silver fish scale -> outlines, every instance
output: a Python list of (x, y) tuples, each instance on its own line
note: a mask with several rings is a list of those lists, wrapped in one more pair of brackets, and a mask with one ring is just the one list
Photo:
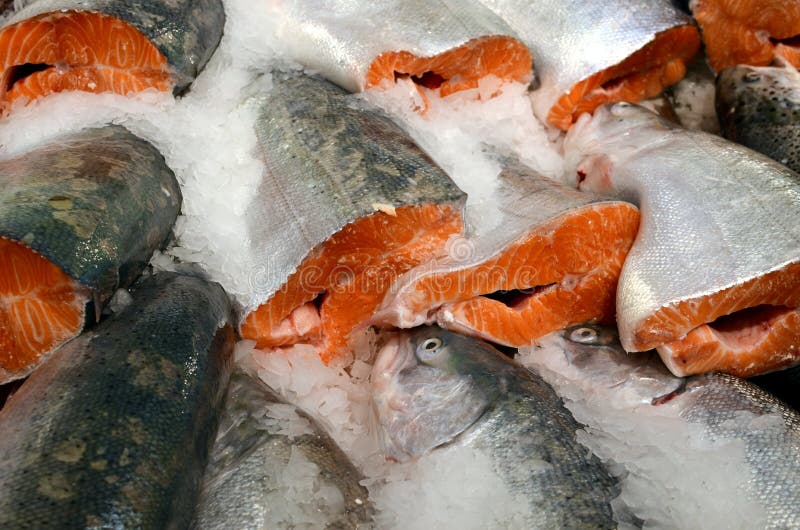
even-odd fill
[(513, 36), (513, 31), (498, 17), (478, 3), (453, 0), (390, 0), (378, 2), (366, 2), (361, 0), (272, 0), (270, 4), (276, 29), (276, 35), (290, 58), (317, 71), (331, 81), (352, 92), (364, 90), (368, 67), (377, 56), (384, 52), (406, 50), (420, 57), (431, 57), (460, 46), (473, 39), (491, 35)]
[(583, 0), (479, 0), (507, 22), (529, 48), (533, 56), (534, 69), (541, 84), (532, 97), (535, 112), (540, 119), (545, 120), (552, 106), (577, 83), (599, 72), (618, 64), (653, 40), (658, 33), (675, 27), (692, 23), (692, 19), (666, 0), (620, 0), (596, 2), (587, 2)]
[(254, 309), (274, 294), (313, 249), (356, 219), (376, 213), (376, 205), (400, 206), (430, 204), (449, 205), (460, 211), (467, 197), (436, 164), (413, 141), (404, 131), (376, 108), (355, 102), (340, 88), (323, 80), (306, 76), (276, 74), (276, 87), (253, 102), (262, 109), (256, 125), (260, 156), (266, 168), (257, 198), (250, 206), (249, 235), (253, 242), (255, 266), (263, 272), (256, 277), (249, 309)]
[[(798, 414), (770, 395), (748, 382), (729, 375), (716, 373), (692, 378), (686, 387), (690, 391), (681, 399), (686, 399), (687, 404), (682, 415), (689, 421), (704, 424), (710, 437), (715, 441), (728, 440), (745, 440), (745, 458), (751, 469), (752, 478), (748, 484), (748, 491), (767, 511), (767, 529), (783, 529), (800, 527), (800, 460), (800, 420)], [(766, 424), (755, 419), (753, 423), (743, 423), (742, 413), (750, 413), (755, 418), (773, 414), (773, 421)]]
[(127, 0), (123, 2), (116, 0), (22, 0), (22, 9), (9, 18), (5, 25), (13, 24), (44, 13), (67, 10), (99, 12), (122, 20), (140, 31), (166, 58), (176, 77), (175, 93), (181, 93), (200, 72), (216, 49), (221, 39), (225, 23), (225, 13), (221, 0)]
[[(623, 267), (618, 288), (617, 317), (622, 345), (633, 351), (633, 334), (641, 322), (661, 308), (680, 301), (699, 298), (742, 283), (800, 260), (800, 179), (797, 174), (762, 155), (714, 135), (682, 129), (640, 107), (616, 105), (604, 107), (585, 127), (576, 126), (566, 143), (567, 157), (577, 161), (593, 155), (608, 155), (611, 165), (610, 176), (613, 195), (638, 202), (642, 215), (640, 230)], [(592, 190), (591, 175), (586, 182)]]

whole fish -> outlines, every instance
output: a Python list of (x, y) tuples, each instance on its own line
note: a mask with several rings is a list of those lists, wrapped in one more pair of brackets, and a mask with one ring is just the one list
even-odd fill
[(795, 68), (753, 67), (743, 65), (723, 70), (718, 76), (716, 86), (716, 108), (723, 135), (727, 138), (764, 154), (796, 171), (800, 171), (800, 74)]
[(320, 528), (352, 528), (365, 527), (371, 518), (367, 489), (360, 485), (361, 475), (338, 446), (311, 417), (284, 401), (260, 381), (242, 372), (232, 375), (221, 420), (219, 436), (214, 446), (204, 480), (205, 485), (199, 502), (196, 529), (252, 528), (293, 528), (304, 525)]
[(642, 351), (657, 348), (667, 366), (676, 376), (718, 370), (745, 377), (800, 363), (800, 226), (795, 221), (800, 213), (800, 176), (771, 159), (714, 135), (683, 129), (642, 108), (622, 103), (599, 109), (593, 118), (582, 118), (567, 135), (565, 143), (568, 171), (580, 188), (634, 201), (640, 205), (642, 220), (640, 230), (622, 269), (617, 292), (617, 318), (622, 346), (628, 351)]
[(621, 349), (615, 329), (583, 324), (542, 338), (537, 346), (521, 352), (520, 360), (553, 385), (578, 420), (587, 425), (580, 440), (613, 466), (623, 482), (620, 500), (648, 528), (685, 528), (700, 525), (710, 528), (796, 528), (800, 523), (800, 416), (771, 395), (748, 382), (726, 374), (710, 373), (680, 379), (669, 373), (654, 352), (630, 354)]
[(407, 273), (394, 284), (373, 320), (407, 329), (432, 320), (442, 327), (473, 335), (507, 346), (529, 345), (538, 337), (576, 323), (593, 319), (613, 322), (616, 284), (623, 261), (636, 235), (639, 220), (637, 208), (628, 203), (604, 199), (569, 188), (515, 162), (508, 162), (498, 177), (500, 184), (491, 202), (496, 211), (488, 213), (484, 204), (467, 205), (467, 219), (472, 221), (469, 237), (449, 242), (447, 256), (424, 263)]
[(746, 1), (726, 0), (689, 0), (691, 10), (702, 31), (702, 36), (709, 64), (716, 72), (738, 65), (768, 66), (777, 58), (790, 63), (796, 67), (800, 67), (800, 51), (795, 38), (800, 32), (800, 0), (750, 0)]
[(61, 348), (27, 380), (0, 412), (0, 458), (0, 528), (186, 528), (192, 516), (204, 469), (216, 433), (219, 411), (229, 375), (234, 339), (229, 300), (220, 286), (194, 277), (162, 272), (140, 283), (129, 306), (90, 332)]
[(538, 85), (532, 96), (534, 110), (539, 119), (566, 131), (582, 112), (590, 112), (604, 103), (620, 101), (636, 102), (656, 96), (666, 87), (680, 80), (685, 74), (685, 65), (699, 49), (700, 37), (690, 18), (668, 0), (605, 1), (588, 4), (581, 0), (480, 0), (508, 23), (530, 49), (533, 56)]
[(3, 83), (0, 93), (0, 105), (23, 99), (31, 100), (55, 92), (70, 90), (101, 92), (112, 91), (123, 95), (148, 89), (171, 90), (177, 95), (186, 90), (208, 61), (220, 42), (225, 22), (225, 14), (221, 0), (137, 0), (122, 2), (111, 0), (23, 0), (18, 11), (8, 19), (0, 30), (0, 48), (12, 50), (0, 64), (0, 73)]
[(242, 337), (256, 341), (260, 348), (302, 343), (315, 344), (326, 361), (346, 353), (349, 334), (370, 317), (394, 279), (442, 249), (449, 237), (464, 230), (461, 213), (466, 196), (400, 127), (373, 106), (353, 101), (344, 90), (324, 80), (303, 75), (275, 73), (274, 87), (262, 96), (257, 96), (249, 102), (260, 109), (256, 124), (259, 152), (266, 168), (258, 199), (249, 205), (253, 269), (264, 273), (254, 279), (253, 297), (246, 305), (241, 331)]
[(166, 164), (162, 155), (150, 144), (117, 125), (66, 134), (45, 145), (13, 158), (0, 161), (0, 383), (25, 376), (62, 343), (78, 335), (83, 328), (87, 303), (91, 301), (96, 316), (117, 289), (131, 285), (143, 270), (154, 252), (166, 243), (181, 206), (181, 191), (173, 173)]
[(526, 528), (614, 528), (610, 501), (618, 493), (616, 485), (600, 462), (576, 441), (576, 431), (580, 426), (563, 406), (560, 399), (544, 381), (487, 344), (472, 338), (430, 326), (402, 333), (387, 340), (379, 352), (371, 377), (374, 402), (387, 456), (403, 462), (446, 447), (466, 446), (491, 458), (499, 474), (512, 492), (520, 494), (530, 502), (524, 523)]
[(275, 33), (288, 56), (351, 92), (395, 82), (398, 77), (409, 78), (418, 85), (438, 90), (441, 97), (460, 90), (477, 87), (480, 79), (492, 75), (504, 80), (530, 82), (532, 65), (530, 53), (503, 21), (477, 2), (463, 2), (451, 0), (401, 0), (355, 3), (343, 0), (272, 0), (268, 2)]

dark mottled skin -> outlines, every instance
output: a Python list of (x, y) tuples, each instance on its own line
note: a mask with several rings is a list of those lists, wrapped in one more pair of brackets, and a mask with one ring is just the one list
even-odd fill
[(197, 529), (248, 528), (271, 528), (277, 523), (265, 496), (274, 480), (282, 484), (283, 478), (266, 476), (271, 472), (282, 470), (288, 463), (294, 447), (310, 461), (317, 465), (321, 479), (338, 489), (344, 500), (344, 511), (328, 521), (326, 528), (363, 528), (370, 520), (372, 511), (366, 488), (359, 483), (363, 478), (344, 453), (316, 421), (299, 409), (294, 408), (297, 415), (308, 420), (312, 432), (291, 437), (280, 432), (282, 424), (267, 429), (264, 420), (266, 406), (287, 403), (262, 382), (242, 372), (235, 372), (231, 379), (221, 420), (220, 436), (214, 445), (204, 481), (205, 487), (198, 509)]
[(726, 138), (762, 153), (800, 173), (800, 75), (783, 68), (737, 66), (723, 71), (718, 75), (716, 85), (716, 108), (722, 132)]
[(176, 94), (183, 92), (203, 68), (215, 51), (222, 37), (225, 21), (222, 0), (30, 0), (25, 5), (22, 16), (65, 9), (95, 11), (119, 18), (140, 31), (162, 52), (177, 76), (175, 90)]
[(230, 371), (234, 334), (230, 321), (231, 307), (221, 286), (193, 277), (165, 272), (144, 280), (133, 294), (135, 302), (93, 331), (65, 345), (43, 364), (11, 399), (0, 415), (0, 528), (186, 528), (191, 518), (204, 467), (217, 429), (218, 415)]
[(117, 125), (67, 135), (18, 157), (0, 162), (0, 236), (24, 243), (57, 265), (82, 284), (94, 289), (100, 300), (108, 299), (116, 288), (129, 286), (139, 275), (155, 250), (164, 245), (180, 210), (181, 194), (177, 181), (161, 155), (152, 145)]

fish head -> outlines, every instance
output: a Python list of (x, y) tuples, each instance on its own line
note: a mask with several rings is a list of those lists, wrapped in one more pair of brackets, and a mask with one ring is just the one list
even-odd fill
[(568, 131), (563, 144), (567, 182), (574, 185), (581, 190), (607, 195), (612, 194), (614, 166), (636, 153), (653, 140), (663, 137), (664, 133), (676, 127), (674, 124), (643, 107), (625, 102), (619, 102), (598, 107), (592, 115), (584, 113)]
[(400, 462), (419, 457), (440, 446), (450, 443), (479, 419), (499, 393), (504, 363), (500, 353), (483, 341), (434, 327), (422, 327), (414, 330), (392, 333), (380, 347), (371, 377), (373, 403), (386, 456)]
[(563, 365), (559, 372), (566, 373), (577, 383), (582, 385), (598, 398), (611, 397), (612, 393), (627, 403), (633, 401), (644, 404), (657, 404), (669, 399), (683, 388), (683, 379), (676, 377), (669, 372), (654, 352), (627, 353), (620, 345), (616, 329), (592, 324), (577, 325), (543, 338), (539, 341), (542, 347), (549, 350), (548, 355), (563, 357), (554, 361)]
[(759, 123), (796, 123), (800, 117), (800, 73), (793, 67), (757, 67), (740, 65), (723, 70), (717, 77), (715, 98), (716, 111), (727, 136), (735, 136), (737, 129), (747, 125), (752, 126)]

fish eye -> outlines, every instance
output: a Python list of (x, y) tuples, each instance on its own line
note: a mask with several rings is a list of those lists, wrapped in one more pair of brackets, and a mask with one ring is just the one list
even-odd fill
[(417, 355), (422, 361), (433, 359), (438, 353), (443, 343), (441, 339), (436, 337), (430, 337), (420, 343), (417, 348)]
[(599, 332), (594, 328), (587, 326), (583, 326), (574, 329), (569, 333), (568, 338), (571, 341), (582, 344), (599, 344)]
[(750, 72), (746, 74), (742, 78), (744, 82), (752, 83), (757, 82), (761, 80), (761, 75), (755, 72)]

